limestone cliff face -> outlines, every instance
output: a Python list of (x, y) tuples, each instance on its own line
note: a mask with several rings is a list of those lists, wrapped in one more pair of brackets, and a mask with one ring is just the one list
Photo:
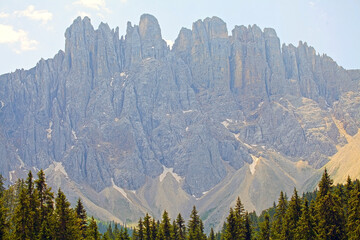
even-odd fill
[[(228, 208), (234, 193), (241, 194), (247, 207), (258, 210), (268, 206), (277, 198), (278, 189), (274, 189), (274, 198), (262, 201), (253, 189), (270, 191), (274, 186), (263, 185), (263, 181), (275, 181), (279, 187), (292, 192), (293, 185), (301, 189), (314, 171), (324, 165), (337, 151), (337, 147), (348, 143), (337, 127), (339, 121), (349, 135), (355, 135), (360, 127), (358, 94), (360, 70), (348, 71), (339, 66), (330, 57), (318, 55), (314, 49), (301, 41), (298, 46), (281, 45), (275, 31), (268, 28), (262, 30), (257, 26), (236, 26), (229, 35), (225, 22), (216, 17), (195, 21), (191, 30), (182, 28), (171, 51), (162, 38), (160, 26), (155, 17), (146, 14), (140, 17), (139, 25), (127, 24), (126, 36), (119, 37), (119, 28), (114, 30), (102, 22), (96, 31), (88, 18), (77, 18), (66, 31), (65, 53), (61, 51), (52, 59), (42, 60), (31, 70), (21, 70), (0, 76), (0, 163), (2, 174), (12, 181), (26, 168), (44, 168), (53, 173), (61, 162), (68, 180), (80, 188), (82, 195), (123, 220), (129, 216), (120, 216), (122, 211), (100, 199), (110, 195), (110, 188), (127, 190), (126, 197), (121, 191), (127, 211), (140, 212), (152, 211), (156, 215), (166, 206), (179, 210), (186, 210), (180, 206), (200, 203), (210, 225), (212, 219), (220, 219), (219, 210), (209, 212), (219, 200), (217, 194), (222, 194), (226, 200), (218, 207)], [(155, 190), (160, 186), (171, 186), (177, 189), (176, 195), (183, 196), (179, 203), (170, 198), (172, 189)], [(165, 176), (167, 172), (175, 177), (170, 183)], [(152, 194), (157, 191), (165, 199), (155, 198)], [(307, 170), (300, 171), (300, 164)], [(93, 197), (100, 192), (102, 197)], [(243, 190), (236, 191), (241, 185)]]

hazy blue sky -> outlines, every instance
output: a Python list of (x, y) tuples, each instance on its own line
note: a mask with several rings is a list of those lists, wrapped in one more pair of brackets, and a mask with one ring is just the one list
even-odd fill
[(261, 28), (270, 27), (275, 29), (280, 39), (281, 43), (298, 45), (299, 40), (306, 42), (315, 48), (317, 52), (321, 54), (325, 53), (331, 57), (340, 65), (348, 69), (356, 68), (360, 70), (360, 0), (247, 0), (224, 0), (220, 1), (204, 0), (67, 0), (60, 1), (51, 0), (0, 0), (0, 74), (13, 71), (17, 68), (31, 69), (42, 58), (52, 58), (60, 49), (64, 49), (65, 42), (64, 35), (66, 29), (77, 16), (89, 15), (95, 29), (102, 22), (108, 23), (111, 28), (119, 27), (121, 35), (125, 34), (127, 21), (137, 24), (142, 13), (149, 13), (155, 16), (159, 21), (164, 39), (174, 41), (182, 26), (191, 29), (192, 23), (199, 19), (215, 16), (222, 18), (227, 24), (229, 35), (235, 25), (248, 25), (256, 24)]

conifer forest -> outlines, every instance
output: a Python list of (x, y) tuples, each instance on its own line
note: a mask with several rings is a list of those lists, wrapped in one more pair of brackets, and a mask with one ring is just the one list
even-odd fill
[(236, 204), (231, 208), (220, 232), (214, 232), (213, 228), (209, 233), (205, 233), (202, 219), (199, 215), (195, 206), (190, 213), (188, 222), (180, 213), (175, 219), (171, 219), (165, 209), (161, 219), (154, 219), (149, 213), (139, 219), (137, 225), (132, 227), (126, 226), (115, 223), (107, 223), (104, 231), (100, 232), (99, 224), (103, 224), (87, 214), (81, 199), (78, 200), (76, 206), (72, 208), (64, 193), (59, 188), (55, 194), (47, 184), (44, 172), (40, 170), (35, 178), (30, 171), (26, 180), (21, 179), (7, 188), (4, 185), (5, 179), (0, 176), (0, 239), (39, 240), (47, 239), (62, 240), (75, 240), (79, 239), (94, 240), (174, 240), (245, 240), (294, 239), (299, 240), (322, 239), (326, 240), (335, 239), (341, 239), (356, 240), (360, 239), (360, 180), (353, 181), (349, 178), (345, 184), (333, 185), (333, 181), (325, 169), (316, 191), (299, 195), (295, 188), (289, 200), (286, 194), (280, 192), (278, 200), (272, 207), (262, 212), (259, 216), (254, 212), (247, 212), (244, 208), (240, 198), (236, 199)]

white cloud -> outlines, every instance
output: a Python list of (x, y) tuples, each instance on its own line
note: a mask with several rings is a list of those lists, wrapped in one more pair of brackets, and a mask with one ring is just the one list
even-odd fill
[(44, 24), (45, 24), (49, 21), (52, 20), (53, 14), (47, 10), (35, 10), (35, 8), (33, 5), (29, 5), (25, 10), (21, 11), (15, 11), (14, 14), (18, 16), (21, 16), (26, 17), (32, 20), (40, 21)]
[(84, 7), (100, 11), (101, 10), (105, 10), (106, 12), (110, 12), (110, 10), (106, 7), (106, 3), (105, 0), (80, 0), (75, 2), (72, 4), (80, 5)]
[(0, 12), (0, 18), (6, 18), (10, 16), (9, 14), (4, 12)]
[(0, 24), (0, 44), (19, 44), (19, 47), (13, 50), (17, 53), (20, 53), (24, 51), (27, 51), (36, 49), (36, 45), (39, 43), (35, 40), (33, 40), (29, 39), (27, 32), (21, 29), (17, 30), (14, 30), (13, 26)]

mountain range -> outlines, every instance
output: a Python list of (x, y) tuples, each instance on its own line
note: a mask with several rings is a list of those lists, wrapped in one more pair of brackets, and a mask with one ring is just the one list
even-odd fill
[(159, 219), (163, 210), (167, 210), (173, 219), (179, 211), (186, 216), (196, 204), (207, 230), (212, 227), (219, 229), (238, 195), (248, 211), (260, 211), (272, 205), (281, 190), (291, 194), (295, 186), (300, 192), (314, 190), (325, 166), (336, 181), (341, 182), (349, 175), (354, 178), (359, 177), (360, 138), (358, 131), (360, 124), (360, 70), (345, 70), (327, 55), (319, 55), (314, 48), (300, 41), (298, 46), (281, 44), (274, 29), (266, 28), (262, 30), (257, 26), (237, 26), (229, 33), (225, 22), (216, 16), (194, 22), (191, 29), (182, 28), (173, 45), (169, 47), (162, 37), (159, 23), (153, 15), (143, 14), (137, 26), (128, 22), (125, 36), (120, 37), (119, 28), (113, 29), (103, 22), (95, 30), (88, 17), (75, 19), (65, 33), (65, 51), (60, 51), (51, 59), (41, 59), (34, 68), (0, 75), (0, 172), (12, 183), (26, 175), (28, 170), (44, 169), (48, 180), (54, 188), (61, 188), (73, 203), (81, 197), (89, 213), (103, 220), (112, 220), (128, 224), (135, 222), (147, 212)]

